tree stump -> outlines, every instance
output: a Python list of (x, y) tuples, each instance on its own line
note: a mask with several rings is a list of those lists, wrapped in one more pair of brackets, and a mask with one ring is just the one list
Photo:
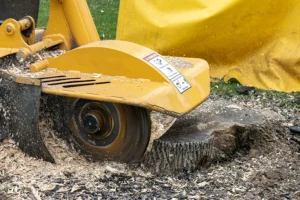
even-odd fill
[(178, 119), (170, 129), (160, 138), (153, 141), (152, 149), (146, 153), (142, 161), (142, 165), (152, 171), (159, 173), (172, 172), (186, 170), (191, 171), (203, 166), (207, 166), (213, 162), (228, 160), (238, 151), (249, 153), (249, 151), (262, 153), (270, 150), (276, 138), (274, 131), (273, 124), (277, 114), (269, 110), (262, 112), (239, 106), (230, 103), (226, 101), (214, 101), (209, 99), (193, 111), (185, 116)]

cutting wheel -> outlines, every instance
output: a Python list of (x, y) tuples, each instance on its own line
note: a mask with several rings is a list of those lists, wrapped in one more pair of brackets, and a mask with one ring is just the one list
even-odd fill
[(52, 102), (54, 106), (53, 112), (55, 115), (54, 120), (54, 124), (65, 139), (66, 138), (73, 143), (75, 148), (88, 157), (94, 160), (109, 160), (125, 162), (138, 162), (143, 155), (148, 145), (150, 137), (151, 129), (150, 119), (147, 110), (139, 107), (113, 103), (79, 99), (74, 99), (66, 98), (62, 101), (63, 97), (56, 97), (56, 102)]

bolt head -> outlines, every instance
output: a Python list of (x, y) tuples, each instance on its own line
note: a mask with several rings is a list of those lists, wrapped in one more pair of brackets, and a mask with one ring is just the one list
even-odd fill
[(13, 29), (9, 26), (7, 26), (6, 30), (9, 34), (12, 30)]

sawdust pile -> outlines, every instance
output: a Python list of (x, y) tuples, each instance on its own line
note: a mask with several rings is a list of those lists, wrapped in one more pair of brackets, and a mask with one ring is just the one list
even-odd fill
[[(53, 164), (25, 156), (9, 139), (0, 144), (0, 194), (11, 199), (124, 199), (155, 199), (187, 198), (194, 199), (207, 199), (211, 198), (220, 199), (268, 199), (274, 196), (289, 199), (300, 199), (300, 169), (297, 164), (300, 160), (300, 155), (297, 151), (296, 146), (290, 146), (284, 142), (279, 144), (269, 155), (262, 155), (258, 152), (252, 152), (250, 156), (238, 155), (232, 161), (211, 166), (192, 173), (184, 172), (166, 176), (157, 176), (139, 168), (135, 168), (123, 164), (111, 162), (93, 162), (87, 161), (64, 142), (56, 137), (52, 127), (52, 122), (46, 118), (48, 113), (44, 113), (44, 119), (40, 124), (40, 128), (47, 147), (55, 158), (57, 163)], [(154, 129), (163, 132), (167, 124), (161, 125), (161, 120), (165, 117), (156, 118), (154, 113), (154, 119), (161, 119), (153, 122), (160, 125)], [(284, 128), (278, 128), (278, 137), (282, 135), (282, 140), (290, 135)], [(210, 100), (205, 105), (208, 112), (210, 106), (214, 106), (214, 100)], [(291, 116), (278, 123), (279, 127), (291, 120)], [(235, 101), (235, 109), (239, 109), (244, 103)], [(222, 99), (218, 103), (227, 105), (229, 101)], [(251, 107), (259, 109), (261, 105), (252, 104)]]
[[(71, 177), (75, 177), (80, 180), (85, 182), (85, 186), (87, 190), (93, 190), (95, 182), (111, 173), (119, 173), (128, 175), (137, 174), (144, 176), (153, 176), (139, 169), (133, 171), (127, 166), (121, 163), (109, 162), (95, 162), (87, 161), (84, 157), (79, 154), (63, 140), (56, 137), (56, 133), (52, 128), (52, 121), (46, 119), (40, 123), (40, 130), (47, 148), (55, 159), (56, 163), (54, 164), (35, 159), (27, 156), (17, 148), (13, 141), (9, 139), (4, 140), (0, 146), (0, 191), (13, 198), (28, 199), (34, 198), (37, 199), (44, 199), (48, 193), (54, 190), (59, 186), (59, 189), (54, 192), (59, 193), (65, 193), (69, 191), (69, 188), (59, 183), (60, 181)], [(170, 125), (167, 123), (162, 123), (163, 116), (159, 116), (158, 112), (152, 115), (154, 134), (155, 136), (160, 135), (165, 131), (165, 127)], [(75, 192), (80, 186), (75, 183), (72, 187), (71, 192)], [(154, 120), (158, 116), (158, 120)]]
[[(139, 168), (135, 168), (123, 164), (111, 162), (93, 162), (87, 161), (64, 142), (56, 137), (50, 120), (43, 120), (40, 124), (40, 128), (47, 147), (55, 158), (57, 163), (53, 164), (25, 156), (10, 140), (5, 140), (0, 146), (0, 193), (11, 199), (139, 199), (169, 199), (173, 198), (192, 199), (268, 199), (274, 196), (289, 199), (300, 199), (300, 169), (297, 164), (300, 160), (300, 155), (296, 147), (284, 142), (279, 144), (270, 154), (263, 155), (259, 152), (252, 152), (249, 156), (239, 155), (230, 162), (222, 163), (194, 172), (184, 172), (166, 176), (157, 176)], [(282, 140), (289, 135), (284, 128), (278, 128), (278, 137), (282, 135)], [(210, 100), (206, 104), (208, 112), (210, 106), (214, 106), (214, 100)], [(243, 106), (244, 102), (235, 102), (235, 110)], [(279, 127), (290, 120), (286, 118), (279, 123)], [(161, 125), (155, 128), (163, 132), (165, 126)], [(221, 99), (224, 105), (228, 104), (227, 100)], [(260, 106), (252, 105), (259, 110)], [(160, 120), (153, 123), (161, 124)]]
[[(56, 133), (52, 128), (52, 121), (48, 119), (47, 113), (43, 113), (43, 119), (40, 123), (40, 130), (47, 147), (56, 160), (56, 164), (49, 163), (26, 156), (17, 148), (13, 141), (7, 139), (0, 143), (0, 199), (111, 199), (231, 199), (269, 199), (275, 197), (279, 199), (300, 199), (300, 170), (299, 166), (300, 155), (298, 146), (290, 141), (290, 136), (284, 124), (289, 124), (298, 114), (274, 105), (263, 105), (260, 100), (255, 99), (245, 102), (236, 99), (232, 99), (236, 109), (246, 106), (259, 111), (265, 111), (261, 108), (271, 109), (284, 115), (278, 119), (278, 125), (275, 132), (282, 142), (269, 154), (263, 155), (259, 152), (253, 152), (248, 155), (238, 155), (229, 162), (214, 165), (209, 168), (204, 168), (194, 172), (187, 171), (167, 176), (158, 176), (140, 168), (112, 162), (92, 162), (85, 159), (63, 140), (56, 138)], [(163, 134), (168, 127), (174, 123), (174, 119), (153, 112), (151, 116), (153, 136), (151, 142)], [(228, 105), (229, 100), (218, 96), (211, 96), (210, 100), (202, 110), (209, 112), (217, 97), (219, 104)], [(9, 64), (14, 67), (8, 69), (21, 73), (28, 72), (28, 64), (20, 66)], [(199, 108), (190, 114), (198, 115)]]

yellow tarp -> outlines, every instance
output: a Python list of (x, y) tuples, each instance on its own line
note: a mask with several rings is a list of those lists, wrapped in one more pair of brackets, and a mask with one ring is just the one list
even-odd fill
[(162, 54), (169, 55), (203, 58), (209, 62), (212, 77), (223, 77), (227, 80), (235, 77), (240, 83), (266, 89), (272, 89), (284, 91), (300, 91), (300, 0), (294, 0), (180, 0), (121, 0), (117, 35), (117, 39), (135, 42), (151, 48)]

